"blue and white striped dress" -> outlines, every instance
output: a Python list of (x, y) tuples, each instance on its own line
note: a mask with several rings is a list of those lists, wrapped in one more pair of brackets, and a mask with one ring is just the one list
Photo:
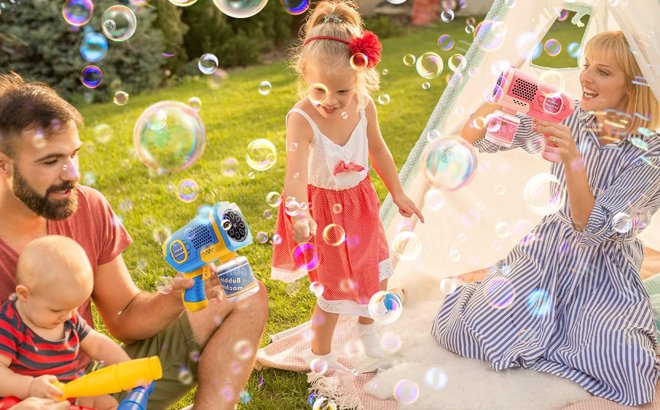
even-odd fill
[[(495, 370), (517, 367), (530, 368), (574, 380), (590, 393), (631, 406), (653, 401), (656, 383), (660, 377), (660, 363), (654, 351), (657, 341), (650, 300), (639, 274), (644, 255), (643, 243), (635, 238), (650, 222), (651, 216), (660, 208), (660, 137), (638, 134), (630, 135), (622, 141), (601, 147), (593, 128), (595, 116), (579, 107), (563, 123), (570, 128), (584, 160), (587, 175), (596, 203), (584, 231), (577, 231), (572, 224), (568, 199), (558, 212), (544, 217), (528, 236), (513, 248), (507, 257), (495, 264), (483, 281), (463, 285), (447, 296), (433, 323), (432, 333), (439, 343), (457, 354), (488, 361)], [(511, 148), (521, 147), (532, 154), (542, 149), (542, 136), (531, 131), (531, 118), (521, 116), (521, 124)], [(494, 152), (504, 149), (481, 138), (473, 144), (481, 152)], [(554, 163), (550, 170), (566, 188), (562, 163)], [(614, 216), (622, 212), (630, 215), (613, 225)]]

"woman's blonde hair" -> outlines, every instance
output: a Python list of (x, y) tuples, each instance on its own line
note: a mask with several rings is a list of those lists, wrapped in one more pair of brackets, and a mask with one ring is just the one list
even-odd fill
[(622, 31), (610, 31), (597, 34), (588, 41), (585, 48), (585, 55), (596, 55), (606, 60), (616, 62), (624, 72), (628, 90), (628, 96), (624, 112), (632, 117), (625, 131), (631, 133), (636, 133), (639, 127), (644, 127), (654, 132), (660, 125), (660, 104), (653, 94), (650, 87), (634, 83), (633, 81), (643, 82), (644, 78), (637, 62)]
[[(363, 21), (357, 10), (357, 6), (352, 0), (344, 1), (329, 0), (319, 2), (313, 10), (307, 17), (304, 25), (299, 32), (302, 43), (294, 48), (289, 66), (295, 70), (299, 76), (298, 91), (300, 98), (306, 98), (307, 94), (304, 79), (309, 61), (313, 60), (325, 67), (332, 69), (338, 66), (350, 67), (350, 59), (352, 54), (347, 44), (333, 40), (314, 40), (303, 47), (304, 40), (316, 36), (334, 36), (350, 41), (353, 36), (361, 36), (363, 29)], [(357, 81), (355, 86), (358, 99), (358, 107), (365, 107), (371, 94), (379, 89), (380, 78), (378, 70), (374, 67), (369, 69), (356, 69)], [(331, 14), (342, 21), (338, 23), (324, 20)]]

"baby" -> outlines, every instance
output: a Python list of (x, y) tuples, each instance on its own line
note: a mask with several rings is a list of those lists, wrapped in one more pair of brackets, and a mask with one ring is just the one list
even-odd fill
[[(14, 396), (20, 399), (35, 397), (57, 400), (63, 393), (52, 385), (58, 381), (66, 383), (78, 378), (79, 351), (84, 352), (93, 359), (108, 365), (130, 360), (129, 356), (113, 340), (91, 328), (79, 314), (76, 309), (89, 298), (92, 292), (94, 280), (92, 268), (82, 247), (72, 239), (59, 236), (47, 236), (33, 241), (25, 247), (18, 260), (16, 275), (16, 298), (2, 303), (0, 310), (0, 397)], [(105, 395), (78, 399), (78, 404), (102, 410), (117, 409), (118, 403), (113, 397)]]

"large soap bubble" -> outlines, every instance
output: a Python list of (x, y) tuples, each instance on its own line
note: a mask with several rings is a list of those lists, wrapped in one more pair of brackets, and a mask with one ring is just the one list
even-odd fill
[(82, 26), (88, 23), (91, 19), (93, 15), (94, 4), (93, 4), (92, 0), (67, 0), (64, 4), (62, 12), (64, 18), (67, 23), (74, 26)]
[(422, 160), (422, 164), (425, 176), (429, 183), (436, 188), (443, 190), (451, 191), (459, 189), (468, 184), (472, 179), (475, 173), (477, 166), (477, 160), (475, 152), (472, 148), (465, 140), (455, 137), (437, 139), (431, 143), (424, 149)]
[(236, 18), (246, 18), (251, 17), (257, 14), (266, 6), (268, 0), (213, 0), (217, 8), (226, 15)]
[(546, 173), (542, 173), (534, 176), (526, 183), (523, 194), (526, 206), (535, 213), (542, 216), (553, 214), (557, 212), (564, 206), (566, 198), (566, 191), (557, 177), (552, 174)]
[(98, 33), (91, 32), (86, 35), (83, 40), (80, 47), (81, 54), (84, 59), (90, 62), (97, 62), (103, 59), (107, 53), (108, 48), (108, 44), (106, 38), (102, 35)]
[(203, 153), (205, 145), (205, 127), (197, 112), (186, 104), (172, 101), (161, 101), (147, 108), (138, 119), (134, 131), (134, 145), (141, 161), (150, 168), (160, 173), (175, 173), (194, 165)]
[(118, 42), (122, 42), (128, 40), (135, 33), (137, 26), (137, 18), (131, 9), (125, 6), (120, 5), (116, 5), (108, 8), (102, 15), (102, 28), (104, 33), (108, 39)]

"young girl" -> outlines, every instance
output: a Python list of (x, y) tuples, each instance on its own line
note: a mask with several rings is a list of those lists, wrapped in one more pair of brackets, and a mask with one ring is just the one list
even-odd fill
[(318, 4), (304, 26), (303, 44), (292, 61), (301, 81), (302, 98), (287, 115), (287, 163), (282, 202), (279, 209), (276, 230), (283, 240), (273, 248), (272, 277), (291, 283), (308, 273), (318, 300), (313, 313), (311, 351), (307, 355), (308, 363), (319, 356), (327, 363), (329, 369), (349, 370), (337, 362), (331, 351), (331, 341), (339, 313), (359, 316), (360, 336), (367, 355), (376, 358), (383, 356), (378, 335), (368, 310), (368, 301), (377, 291), (387, 289), (387, 279), (393, 272), (389, 259), (389, 250), (379, 215), (379, 200), (368, 174), (369, 159), (384, 182), (401, 214), (409, 218), (415, 213), (423, 223), (423, 217), (415, 205), (404, 193), (391, 155), (380, 133), (375, 105), (369, 94), (378, 89), (379, 75), (375, 67), (380, 60), (381, 45), (373, 33), (362, 30), (362, 20), (352, 3), (324, 1)]
[[(660, 107), (650, 88), (634, 80), (644, 78), (624, 34), (620, 32), (603, 32), (590, 39), (585, 48), (585, 65), (580, 77), (583, 93), (576, 111), (559, 125), (522, 117), (513, 145), (534, 152), (535, 140), (545, 138), (557, 147), (547, 149), (562, 159), (552, 164), (551, 171), (566, 191), (567, 199), (558, 212), (546, 216), (503, 260), (498, 262), (482, 282), (468, 283), (447, 296), (433, 324), (432, 335), (447, 349), (465, 356), (489, 361), (496, 371), (512, 367), (530, 368), (573, 380), (591, 393), (628, 406), (634, 406), (653, 401), (656, 383), (660, 378), (660, 363), (654, 351), (657, 341), (650, 300), (641, 282), (640, 270), (644, 256), (644, 245), (636, 237), (648, 225), (660, 206), (660, 139), (654, 131), (660, 124)], [(485, 131), (465, 126), (461, 136), (483, 152), (497, 152), (503, 148), (484, 139)], [(505, 292), (502, 288), (511, 289), (513, 296), (505, 308), (494, 308)], [(486, 116), (498, 108), (493, 105), (484, 105), (474, 115)], [(649, 83), (658, 79), (646, 78)]]

